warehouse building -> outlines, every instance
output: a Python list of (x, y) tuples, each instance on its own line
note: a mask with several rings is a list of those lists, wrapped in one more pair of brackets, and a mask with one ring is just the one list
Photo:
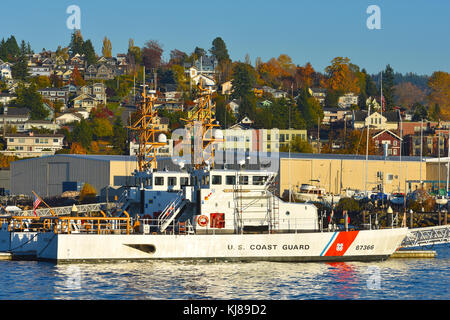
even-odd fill
[(310, 184), (322, 187), (327, 192), (335, 194), (343, 194), (346, 189), (373, 191), (381, 186), (386, 194), (399, 191), (404, 192), (413, 191), (420, 187), (420, 181), (429, 181), (423, 184), (425, 189), (431, 189), (433, 185), (432, 181), (436, 181), (435, 187), (437, 187), (437, 180), (441, 181), (440, 188), (446, 188), (448, 158), (435, 159), (427, 158), (420, 162), (420, 157), (395, 157), (369, 156), (366, 168), (366, 155), (330, 154), (304, 154), (292, 153), (290, 157), (286, 154), (280, 155), (280, 195), (287, 194), (290, 185), (292, 191), (304, 184)]
[(136, 168), (136, 158), (128, 156), (96, 155), (54, 155), (11, 162), (11, 194), (19, 194), (32, 195), (32, 191), (43, 197), (59, 196), (68, 189), (73, 189), (74, 185), (79, 187), (86, 183), (91, 184), (99, 194), (103, 188), (110, 187), (116, 187), (131, 183), (131, 174)]

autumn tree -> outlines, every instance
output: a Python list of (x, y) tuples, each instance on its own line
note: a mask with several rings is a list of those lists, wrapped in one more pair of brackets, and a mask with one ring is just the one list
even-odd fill
[(323, 84), (327, 89), (344, 93), (350, 93), (359, 94), (360, 90), (359, 81), (357, 74), (352, 70), (349, 58), (336, 57), (331, 61), (331, 65), (326, 67), (325, 70), (327, 77)]
[(96, 194), (97, 196), (97, 191), (93, 186), (88, 183), (85, 183), (82, 188), (80, 192), (80, 202), (82, 203), (89, 202), (95, 200)]
[(106, 58), (111, 58), (112, 56), (112, 47), (110, 39), (109, 39), (105, 36), (103, 40), (102, 55)]
[(142, 60), (145, 67), (149, 70), (156, 69), (161, 65), (162, 57), (163, 50), (161, 45), (158, 41), (154, 40), (149, 40), (151, 41), (147, 41), (143, 49), (142, 50)]
[(409, 82), (404, 82), (394, 86), (395, 92), (395, 103), (400, 106), (407, 108), (409, 108), (416, 103), (422, 103), (425, 99), (425, 93), (419, 88), (413, 84)]
[(74, 85), (77, 86), (84, 86), (86, 83), (81, 74), (77, 66), (75, 66), (73, 70), (71, 75), (71, 79)]
[(433, 73), (428, 82), (428, 86), (430, 90), (430, 92), (427, 98), (432, 112), (439, 116), (439, 114), (442, 118), (447, 120), (450, 119), (450, 74), (446, 72), (441, 71), (437, 71)]

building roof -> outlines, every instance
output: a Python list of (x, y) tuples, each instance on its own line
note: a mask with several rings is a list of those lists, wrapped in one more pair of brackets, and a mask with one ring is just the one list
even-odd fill
[[(361, 155), (347, 154), (319, 154), (297, 153), (292, 153), (291, 151), (290, 157), (293, 159), (312, 159), (335, 160), (365, 160), (366, 158), (365, 154)], [(400, 161), (399, 156), (387, 156), (387, 157), (375, 155), (369, 155), (367, 160), (376, 161)], [(420, 161), (420, 156), (402, 156), (401, 161)], [(285, 159), (289, 158), (289, 153), (280, 152), (278, 157)], [(423, 157), (426, 162), (428, 158)]]
[(50, 138), (55, 137), (66, 137), (62, 134), (41, 134), (35, 133), (31, 135), (27, 133), (16, 133), (14, 134), (6, 134), (5, 137), (42, 137), (46, 137)]

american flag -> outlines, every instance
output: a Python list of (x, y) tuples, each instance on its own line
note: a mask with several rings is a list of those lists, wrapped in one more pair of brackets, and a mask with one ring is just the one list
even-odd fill
[(384, 113), (385, 111), (385, 106), (386, 102), (384, 96), (382, 96), (381, 101), (382, 99), (381, 103), (382, 105), (382, 109)]
[(35, 216), (37, 216), (36, 211), (37, 208), (41, 202), (41, 199), (35, 195), (34, 194), (35, 199), (33, 203), (33, 207), (34, 211), (33, 212)]

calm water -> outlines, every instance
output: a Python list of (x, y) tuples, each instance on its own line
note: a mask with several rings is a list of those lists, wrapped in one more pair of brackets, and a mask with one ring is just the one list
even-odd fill
[(224, 262), (209, 263), (203, 262), (118, 262), (112, 263), (56, 264), (41, 262), (19, 261), (0, 261), (0, 300), (81, 299), (270, 299), (283, 300), (306, 299), (450, 299), (450, 244), (433, 248), (439, 255), (434, 259), (391, 259), (383, 262), (371, 263), (352, 262), (331, 264), (325, 263), (289, 263), (255, 262), (248, 263)]

